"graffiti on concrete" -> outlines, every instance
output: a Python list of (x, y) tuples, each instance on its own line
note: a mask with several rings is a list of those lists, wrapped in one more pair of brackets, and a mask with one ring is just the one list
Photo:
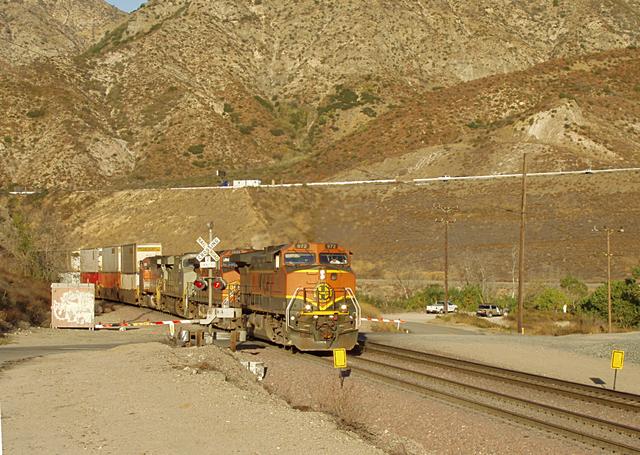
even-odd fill
[(53, 315), (56, 320), (78, 325), (89, 325), (93, 324), (94, 316), (94, 295), (85, 291), (75, 290), (68, 290), (61, 293), (58, 298), (54, 299), (52, 306), (52, 311)]

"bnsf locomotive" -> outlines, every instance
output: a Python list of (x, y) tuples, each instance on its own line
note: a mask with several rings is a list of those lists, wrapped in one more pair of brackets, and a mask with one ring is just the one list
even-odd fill
[[(251, 337), (264, 339), (302, 350), (328, 350), (338, 348), (351, 349), (356, 345), (361, 313), (355, 293), (355, 276), (351, 268), (351, 252), (332, 243), (295, 243), (268, 247), (261, 250), (227, 250), (219, 252), (220, 259), (211, 279), (209, 269), (201, 269), (195, 253), (170, 256), (162, 255), (160, 244), (136, 244), (81, 251), (81, 282), (95, 282), (97, 297), (151, 308), (188, 318), (204, 319), (216, 328), (245, 332)], [(213, 298), (211, 308), (207, 297), (210, 290)], [(132, 270), (131, 261), (136, 261), (139, 268)]]

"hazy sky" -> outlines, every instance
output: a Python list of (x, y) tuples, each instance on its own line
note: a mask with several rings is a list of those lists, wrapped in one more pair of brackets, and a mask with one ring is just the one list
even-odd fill
[(138, 8), (141, 4), (146, 2), (146, 0), (107, 0), (107, 2), (112, 4), (122, 10), (128, 12), (130, 12)]

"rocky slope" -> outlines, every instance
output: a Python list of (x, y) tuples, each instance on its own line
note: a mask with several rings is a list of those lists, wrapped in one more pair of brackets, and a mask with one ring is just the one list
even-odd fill
[[(54, 45), (76, 56), (66, 63), (39, 60), (0, 73), (0, 98), (9, 100), (7, 115), (0, 120), (0, 186), (20, 185), (88, 187), (107, 183), (128, 187), (155, 183), (212, 182), (215, 169), (227, 169), (230, 176), (285, 180), (356, 175), (363, 162), (372, 174), (427, 175), (515, 170), (522, 150), (540, 152), (542, 168), (632, 163), (637, 161), (639, 76), (637, 44), (640, 38), (640, 2), (632, 1), (455, 2), (261, 1), (156, 0), (148, 3), (89, 46), (93, 28), (121, 18), (98, 0), (72, 8), (74, 18), (92, 4), (97, 12), (68, 46)], [(40, 39), (40, 28), (22, 25), (33, 14), (46, 23), (43, 11), (24, 7), (22, 14), (11, 22), (14, 36), (30, 33), (29, 43)], [(60, 9), (66, 2), (52, 2)]]
[(83, 51), (102, 36), (106, 30), (113, 28), (127, 16), (114, 7), (101, 0), (2, 0), (0, 4), (0, 63), (16, 65), (26, 64), (43, 57), (54, 57), (75, 55)]

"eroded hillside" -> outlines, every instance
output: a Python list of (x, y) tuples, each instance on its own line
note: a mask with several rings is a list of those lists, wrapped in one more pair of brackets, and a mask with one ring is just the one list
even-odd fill
[[(76, 57), (66, 62), (43, 59), (0, 73), (0, 97), (7, 101), (7, 115), (0, 119), (0, 185), (81, 188), (109, 185), (133, 187), (167, 184), (215, 182), (215, 169), (226, 169), (230, 177), (255, 177), (285, 181), (358, 175), (429, 175), (514, 170), (524, 149), (541, 154), (540, 169), (624, 164), (637, 162), (640, 88), (638, 78), (640, 7), (637, 1), (524, 2), (434, 2), (252, 1), (152, 0), (96, 41), (76, 39), (70, 48)], [(20, 20), (11, 21), (13, 29), (26, 33), (27, 16), (42, 14), (26, 6)], [(120, 18), (99, 9), (90, 25)], [(42, 32), (34, 26), (31, 37), (36, 41)], [(78, 36), (90, 36), (88, 24)], [(80, 23), (66, 18), (64, 24)]]

